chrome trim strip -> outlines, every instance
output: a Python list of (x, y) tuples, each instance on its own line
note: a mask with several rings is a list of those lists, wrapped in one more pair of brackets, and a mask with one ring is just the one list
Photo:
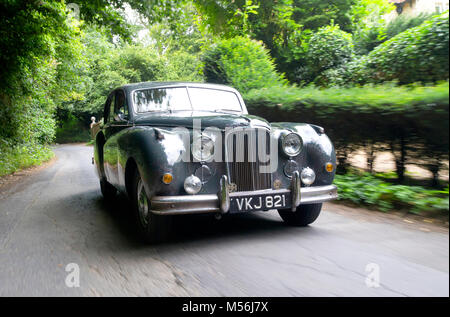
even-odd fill
[(156, 196), (151, 199), (151, 213), (169, 215), (180, 214), (212, 213), (220, 212), (219, 205), (219, 200), (218, 195), (210, 194), (206, 195), (192, 195), (170, 196)]
[(302, 192), (301, 186), (299, 173), (298, 171), (294, 171), (294, 172), (291, 179), (291, 190), (292, 196), (291, 194), (292, 201), (291, 211), (295, 212), (297, 207), (298, 207), (301, 202), (301, 190)]
[(301, 187), (301, 199), (300, 204), (306, 204), (319, 203), (327, 201), (336, 199), (338, 198), (337, 187), (334, 185), (328, 185), (324, 186)]
[[(168, 215), (187, 214), (210, 213), (217, 213), (222, 212), (220, 205), (219, 195), (209, 194), (202, 194), (198, 195), (164, 196), (154, 196), (151, 200), (151, 212), (158, 214)], [(300, 188), (301, 195), (300, 204), (305, 204), (320, 203), (338, 198), (337, 189), (336, 185), (327, 185), (325, 186), (320, 186), (304, 187)], [(277, 190), (268, 189), (255, 191), (229, 193), (229, 197), (238, 196), (249, 196), (259, 194), (274, 194), (289, 193), (290, 189), (281, 189)]]
[(220, 208), (222, 213), (226, 213), (229, 211), (230, 205), (230, 198), (229, 193), (227, 176), (223, 174), (220, 180), (220, 189), (219, 196)]

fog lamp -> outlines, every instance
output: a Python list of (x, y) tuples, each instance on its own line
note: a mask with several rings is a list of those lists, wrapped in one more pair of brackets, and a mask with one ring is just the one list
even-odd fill
[(184, 187), (185, 191), (189, 194), (196, 194), (200, 191), (202, 187), (202, 183), (200, 179), (196, 176), (192, 175), (186, 178), (184, 182)]
[(311, 168), (307, 167), (303, 169), (300, 176), (301, 176), (301, 180), (304, 184), (308, 186), (314, 183), (316, 177), (315, 173)]

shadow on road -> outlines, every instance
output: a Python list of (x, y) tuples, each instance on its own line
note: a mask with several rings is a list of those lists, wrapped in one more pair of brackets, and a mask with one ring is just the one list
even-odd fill
[[(172, 231), (168, 240), (158, 246), (167, 245), (175, 245), (183, 243), (205, 240), (229, 239), (238, 237), (247, 238), (280, 234), (288, 234), (289, 231), (294, 230), (298, 232), (302, 231), (311, 233), (315, 229), (310, 227), (302, 228), (295, 228), (286, 226), (281, 219), (271, 219), (261, 212), (251, 213), (231, 215), (227, 215), (218, 221), (212, 214), (196, 215), (181, 215), (173, 217)], [(96, 203), (100, 209), (110, 216), (112, 222), (118, 234), (126, 238), (129, 242), (137, 247), (141, 246), (145, 246), (136, 232), (134, 219), (128, 199), (124, 195), (119, 195), (114, 202), (105, 202), (102, 197), (98, 197)]]

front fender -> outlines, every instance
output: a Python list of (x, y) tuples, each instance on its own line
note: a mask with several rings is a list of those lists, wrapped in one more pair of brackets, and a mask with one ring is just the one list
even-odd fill
[[(127, 130), (118, 140), (119, 150), (119, 159), (121, 184), (125, 189), (125, 170), (127, 163), (130, 159), (134, 160), (137, 166), (148, 196), (150, 197), (164, 193), (166, 195), (174, 195), (178, 193), (180, 187), (182, 188), (184, 180), (188, 173), (192, 173), (190, 164), (186, 163), (181, 160), (181, 156), (188, 150), (185, 147), (187, 143), (183, 142), (183, 138), (189, 138), (189, 130), (183, 131), (172, 129), (166, 129), (140, 126), (136, 126)], [(171, 184), (163, 184), (162, 179), (163, 173), (171, 173), (174, 177)]]
[[(296, 132), (302, 137), (304, 145), (301, 153), (293, 159), (298, 163), (301, 171), (302, 168), (309, 167), (315, 171), (316, 175), (316, 179), (313, 186), (319, 186), (332, 184), (334, 177), (336, 168), (330, 173), (325, 170), (325, 164), (331, 162), (336, 167), (336, 158), (334, 146), (326, 134), (318, 128), (305, 123), (278, 122), (272, 123), (273, 133), (281, 138), (285, 134), (292, 132)], [(284, 174), (283, 168), (288, 159), (280, 147), (279, 164), (277, 173), (280, 178), (285, 175)]]

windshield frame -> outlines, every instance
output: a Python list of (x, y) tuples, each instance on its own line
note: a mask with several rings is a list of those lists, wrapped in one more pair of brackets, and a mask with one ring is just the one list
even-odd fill
[[(162, 113), (168, 113), (184, 111), (191, 112), (209, 112), (213, 113), (242, 114), (246, 114), (247, 112), (243, 102), (242, 98), (239, 93), (235, 90), (231, 88), (226, 87), (215, 87), (196, 85), (169, 85), (167, 86), (147, 87), (134, 89), (130, 91), (130, 97), (132, 112), (134, 117), (144, 115)], [(191, 109), (175, 110), (168, 110), (170, 109), (154, 111), (138, 112), (135, 105), (134, 100), (134, 94), (139, 91), (158, 89), (170, 89), (173, 88), (185, 88), (188, 96), (189, 102)], [(221, 109), (213, 110), (201, 109), (203, 110), (194, 109), (189, 92), (189, 89), (203, 89), (214, 90), (231, 93), (235, 95), (240, 107), (240, 111), (236, 111), (229, 109)]]

